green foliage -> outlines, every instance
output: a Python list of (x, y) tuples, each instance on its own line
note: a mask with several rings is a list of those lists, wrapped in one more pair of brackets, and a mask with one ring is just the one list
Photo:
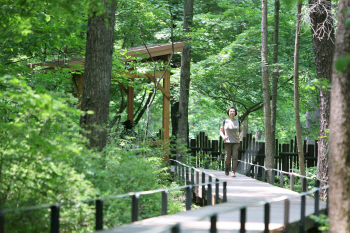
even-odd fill
[[(37, 84), (35, 89), (31, 88), (23, 77), (17, 77), (5, 76), (0, 79), (1, 86), (0, 99), (1, 113), (0, 130), (0, 199), (2, 208), (9, 209), (19, 206), (31, 206), (57, 202), (61, 204), (61, 230), (69, 232), (81, 232), (94, 231), (94, 202), (81, 202), (85, 200), (100, 197), (105, 197), (132, 192), (170, 187), (174, 187), (167, 169), (163, 164), (162, 147), (139, 143), (139, 148), (132, 149), (126, 144), (121, 145), (121, 141), (111, 134), (108, 146), (100, 153), (91, 151), (86, 148), (86, 141), (81, 135), (78, 121), (81, 111), (74, 108), (75, 98), (63, 98), (61, 93), (50, 92)], [(29, 232), (45, 232), (49, 223), (49, 212), (45, 209), (25, 212), (9, 212), (6, 216), (6, 230), (10, 232), (21, 232), (25, 229)], [(105, 227), (112, 227), (130, 222), (130, 214), (131, 198), (126, 198), (109, 200), (105, 202)], [(160, 194), (142, 195), (140, 199), (140, 219), (147, 218), (160, 215)], [(183, 191), (177, 191), (169, 193), (169, 213), (180, 212), (184, 207), (182, 201)], [(21, 228), (17, 224), (20, 218), (22, 223)]]
[(63, 53), (72, 55), (81, 54), (84, 48), (84, 43), (82, 43), (85, 37), (83, 33), (87, 29), (86, 12), (88, 6), (87, 1), (70, 1), (66, 0), (54, 1), (22, 1), (18, 0), (12, 1), (4, 0), (0, 9), (0, 23), (1, 21), (0, 34), (1, 47), (0, 56), (0, 63), (7, 64), (21, 59), (25, 59), (34, 57), (41, 61), (56, 55), (63, 57)]
[(321, 214), (319, 216), (311, 215), (310, 218), (319, 224), (318, 230), (323, 233), (327, 233), (329, 230), (329, 217), (327, 215)]
[[(84, 166), (86, 157), (93, 155), (84, 147), (85, 141), (79, 133), (79, 126), (75, 119), (80, 115), (80, 111), (66, 105), (73, 100), (60, 97), (48, 92), (39, 85), (34, 90), (27, 85), (24, 78), (15, 78), (10, 76), (0, 77), (1, 88), (0, 97), (1, 114), (0, 127), (0, 139), (1, 143), (0, 150), (0, 189), (1, 201), (0, 205), (4, 208), (12, 208), (16, 206), (30, 206), (51, 203), (75, 202), (93, 197), (96, 193), (92, 183), (85, 179), (85, 175), (79, 172), (77, 165)], [(86, 203), (72, 208), (62, 209), (62, 216), (66, 216), (62, 222), (63, 228), (71, 232), (73, 225), (65, 225), (69, 222), (74, 222), (79, 226), (91, 213)], [(20, 227), (29, 227), (30, 219), (36, 219), (35, 227), (41, 233), (45, 228), (44, 219), (37, 217), (44, 212), (39, 211), (30, 214)], [(9, 219), (8, 228), (10, 232), (20, 232), (22, 228), (13, 228), (12, 223), (17, 223), (19, 218), (24, 220), (20, 213), (16, 212)], [(93, 225), (87, 227), (92, 229)]]
[(350, 62), (350, 55), (347, 55), (343, 57), (338, 59), (335, 63), (335, 67), (337, 71), (341, 72), (345, 71), (345, 70)]
[[(310, 190), (314, 188), (315, 186), (315, 180), (317, 176), (317, 167), (310, 167), (306, 168), (306, 177), (308, 177), (312, 179), (307, 179), (307, 189)], [(301, 193), (302, 192), (302, 188), (301, 181), (300, 177), (296, 176), (294, 176), (294, 191)], [(283, 178), (284, 182), (283, 183), (283, 188), (290, 189), (291, 187), (290, 181), (290, 177), (288, 175), (284, 175)], [(294, 168), (291, 170), (295, 173), (300, 174), (300, 170)], [(277, 183), (276, 183), (273, 185), (279, 186), (279, 182)], [(278, 179), (276, 175), (275, 180), (279, 181), (279, 177)]]
[[(62, 1), (5, 0), (0, 8), (0, 76), (6, 76), (0, 79), (0, 204), (7, 208), (57, 202), (62, 203), (62, 230), (69, 232), (80, 232), (93, 231), (93, 219), (94, 203), (80, 203), (84, 199), (102, 197), (130, 192), (176, 186), (164, 167), (161, 148), (138, 142), (139, 148), (132, 149), (128, 141), (125, 145), (118, 138), (121, 126), (117, 123), (111, 128), (108, 145), (103, 152), (97, 153), (86, 149), (86, 140), (80, 135), (79, 119), (81, 112), (75, 109), (77, 100), (71, 81), (71, 72), (65, 69), (52, 73), (43, 72), (45, 67), (31, 68), (19, 61), (42, 62), (54, 59), (84, 55), (88, 17), (94, 11), (100, 14), (101, 1)], [(194, 22), (190, 33), (182, 31), (183, 17), (183, 2), (178, 0), (120, 0), (117, 6), (111, 96), (109, 120), (126, 119), (126, 110), (122, 112), (126, 97), (118, 87), (119, 82), (125, 86), (135, 85), (135, 111), (142, 108), (154, 84), (146, 79), (137, 79), (134, 84), (122, 73), (130, 68), (139, 73), (161, 68), (165, 64), (141, 63), (139, 59), (127, 65), (121, 61), (122, 49), (147, 44), (170, 43), (170, 8), (173, 15), (174, 41), (182, 41), (185, 36), (190, 38), (192, 58), (189, 115), (190, 138), (194, 138), (200, 131), (206, 132), (210, 139), (218, 139), (221, 120), (227, 117), (225, 112), (227, 107), (236, 104), (240, 115), (249, 120), (249, 132), (264, 131), (264, 119), (262, 105), (260, 50), (261, 44), (260, 26), (261, 18), (261, 2), (240, 0), (232, 1), (199, 0), (194, 3)], [(296, 12), (294, 7), (296, 0), (284, 0), (291, 5), (281, 4), (280, 18), (279, 61), (280, 72), (277, 108), (277, 137), (280, 143), (295, 137), (295, 128), (292, 75), (294, 43), (291, 36), (295, 31)], [(302, 124), (306, 122), (305, 112), (315, 110), (319, 88), (330, 89), (330, 82), (315, 79), (316, 75), (309, 29), (304, 26), (300, 46), (300, 108)], [(105, 200), (105, 228), (130, 222), (130, 198)], [(149, 134), (155, 138), (162, 125), (162, 95), (159, 91), (150, 109)], [(140, 218), (152, 217), (160, 212), (159, 193), (140, 197)], [(34, 213), (29, 212), (24, 219), (36, 224), (22, 226), (41, 233), (48, 222), (40, 217), (49, 215), (45, 208)], [(173, 103), (178, 101), (180, 77), (180, 59), (178, 55), (172, 62), (171, 95)], [(169, 192), (169, 213), (175, 213), (184, 208), (182, 190)], [(268, 23), (270, 64), (272, 55), (273, 3), (269, 0)], [(143, 137), (146, 117), (142, 117), (135, 129), (139, 137)], [(345, 57), (335, 63), (340, 72), (347, 66), (349, 58)], [(18, 222), (22, 215), (15, 212), (9, 213), (10, 225)], [(303, 128), (303, 137), (319, 130), (316, 122), (312, 131), (308, 132)], [(301, 189), (300, 180), (296, 179), (296, 189)], [(215, 169), (219, 164), (213, 162), (211, 166)], [(188, 159), (189, 163), (196, 164)]]

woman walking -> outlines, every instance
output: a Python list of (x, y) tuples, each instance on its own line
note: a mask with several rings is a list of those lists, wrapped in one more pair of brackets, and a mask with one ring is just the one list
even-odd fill
[(220, 129), (220, 135), (223, 139), (225, 152), (225, 173), (228, 177), (230, 167), (231, 159), (232, 156), (232, 172), (231, 176), (236, 178), (236, 174), (235, 174), (237, 166), (238, 160), (238, 150), (240, 146), (240, 138), (239, 134), (242, 130), (240, 126), (240, 122), (238, 119), (234, 119), (237, 114), (237, 110), (233, 107), (229, 107), (227, 111), (229, 118), (225, 119), (222, 123)]

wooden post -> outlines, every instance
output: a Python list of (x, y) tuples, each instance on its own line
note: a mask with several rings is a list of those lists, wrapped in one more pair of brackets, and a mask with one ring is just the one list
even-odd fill
[(169, 160), (169, 151), (168, 153), (169, 147), (169, 137), (170, 109), (170, 72), (171, 71), (167, 70), (164, 75), (163, 80), (163, 89), (164, 87), (166, 93), (163, 93), (163, 110), (162, 123), (162, 127), (164, 130), (162, 137), (164, 144), (164, 149), (165, 155), (164, 160), (167, 161)]
[(82, 100), (83, 88), (83, 73), (79, 75), (78, 78), (78, 94), (79, 98), (78, 103), (78, 109), (82, 108), (81, 107)]
[[(128, 86), (127, 101), (127, 119), (133, 122), (134, 122), (134, 86), (132, 85), (133, 86)], [(134, 83), (134, 78), (131, 78), (133, 85)]]
[[(79, 74), (73, 74), (72, 80), (73, 82), (74, 87), (78, 97), (78, 107), (76, 108), (80, 109), (81, 107), (82, 100), (83, 84), (83, 73)], [(78, 84), (76, 83), (76, 79), (78, 79)]]

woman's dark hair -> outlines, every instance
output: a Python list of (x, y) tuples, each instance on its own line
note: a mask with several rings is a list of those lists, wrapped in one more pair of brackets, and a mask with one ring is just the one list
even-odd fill
[(233, 107), (229, 107), (227, 111), (227, 115), (229, 115), (229, 113), (230, 109), (234, 109), (235, 111), (235, 116), (237, 116), (237, 109), (236, 108), (232, 106)]
[(125, 129), (132, 129), (133, 127), (133, 122), (130, 120), (127, 120), (121, 124), (124, 125)]

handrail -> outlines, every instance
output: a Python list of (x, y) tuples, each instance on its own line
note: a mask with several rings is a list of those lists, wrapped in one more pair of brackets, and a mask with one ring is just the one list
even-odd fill
[[(269, 169), (264, 166), (259, 165), (240, 160), (238, 160), (239, 162), (253, 166), (254, 171), (255, 173), (255, 167), (264, 169), (264, 171), (262, 174), (262, 181), (265, 182), (265, 178), (266, 174), (267, 171), (271, 171), (273, 175), (270, 176), (270, 184), (274, 184), (274, 171), (276, 171), (280, 176), (280, 187), (284, 186), (283, 185), (283, 176), (281, 176), (281, 174), (285, 174), (290, 176), (291, 190), (295, 191), (294, 190), (294, 176), (300, 177), (303, 181), (302, 186), (302, 191), (306, 193), (307, 187), (306, 188), (307, 180), (315, 180), (316, 182), (316, 187), (319, 187), (320, 183), (321, 182), (327, 184), (328, 184), (328, 181), (316, 178), (313, 178), (305, 176), (292, 172), (288, 172), (276, 169)], [(242, 166), (241, 166), (241, 172), (243, 175), (244, 171), (244, 167)], [(248, 172), (247, 170), (247, 175), (249, 175), (252, 168), (249, 168)], [(257, 179), (257, 174), (256, 172), (254, 178)]]
[[(223, 182), (223, 187), (224, 203), (227, 190), (226, 187), (227, 182), (215, 177), (214, 175), (190, 166), (176, 160), (171, 160), (191, 171), (191, 183), (193, 183), (193, 176), (194, 172), (202, 172), (202, 183), (186, 185), (168, 189), (161, 189), (137, 192), (132, 192), (125, 194), (118, 195), (102, 198), (86, 200), (80, 202), (89, 202), (96, 201), (96, 230), (102, 230), (102, 225), (103, 219), (101, 219), (101, 214), (98, 210), (103, 210), (103, 200), (127, 197), (132, 197), (132, 222), (137, 221), (138, 211), (138, 198), (142, 195), (152, 194), (162, 192), (162, 211), (162, 215), (166, 214), (166, 207), (163, 206), (166, 202), (167, 192), (186, 188), (186, 197), (191, 192), (193, 187), (208, 185), (208, 192), (211, 196), (211, 185), (215, 184), (216, 186)], [(265, 206), (265, 230), (268, 229), (269, 220), (270, 206), (272, 202), (285, 201), (285, 209), (289, 209), (289, 203), (291, 198), (301, 197), (301, 221), (300, 228), (301, 232), (304, 232), (305, 226), (305, 199), (307, 195), (315, 193), (315, 215), (319, 215), (319, 192), (322, 190), (328, 190), (329, 184), (321, 188), (317, 187), (307, 192), (303, 192), (291, 197), (282, 196), (268, 201), (260, 201), (247, 206), (242, 206), (224, 210), (199, 217), (198, 221), (209, 217), (211, 222), (210, 231), (216, 231), (217, 215), (228, 213), (240, 210), (241, 226), (241, 232), (245, 232), (245, 227), (246, 209), (250, 207)], [(49, 207), (53, 210), (60, 207), (60, 204), (47, 204), (39, 206), (27, 207), (4, 210), (0, 210), (0, 221), (4, 222), (6, 212), (32, 210)], [(329, 182), (319, 179), (315, 179), (297, 174), (274, 169), (269, 169), (263, 166), (258, 165), (239, 160), (241, 162), (253, 165), (251, 166), (261, 167), (265, 172), (269, 170), (300, 177), (304, 179), (310, 179), (327, 183)], [(180, 232), (180, 227), (179, 223), (163, 226), (148, 231), (156, 233), (170, 230), (173, 232)], [(216, 179), (216, 182), (205, 182), (205, 175)], [(189, 180), (188, 174), (186, 170), (186, 177), (182, 170), (182, 174), (177, 174), (183, 178)], [(186, 198), (189, 199), (189, 205), (186, 199), (186, 209), (190, 209), (191, 203), (191, 198)], [(59, 224), (55, 224), (51, 218), (51, 227), (58, 227)], [(288, 224), (288, 217), (285, 216), (285, 228)], [(56, 221), (59, 221), (59, 215), (56, 213)], [(328, 198), (327, 200), (326, 213), (328, 210)], [(177, 172), (181, 173), (181, 169), (179, 167)], [(58, 211), (50, 211), (54, 214)], [(0, 228), (0, 233), (4, 233)], [(61, 203), (65, 205), (69, 203)], [(98, 202), (100, 206), (98, 208)], [(218, 188), (216, 190), (218, 193)]]
[[(226, 195), (227, 193), (227, 187), (226, 189), (227, 182), (218, 178), (212, 174), (205, 172), (193, 167), (191, 167), (178, 161), (170, 159), (175, 162), (181, 166), (186, 167), (190, 170), (191, 174), (191, 184), (167, 189), (147, 190), (149, 191), (133, 192), (113, 196), (90, 199), (73, 202), (67, 202), (51, 204), (45, 204), (38, 206), (32, 206), (19, 208), (5, 209), (0, 209), (0, 223), (4, 225), (6, 213), (20, 211), (25, 211), (41, 209), (47, 208), (51, 208), (51, 232), (58, 232), (59, 222), (59, 212), (60, 206), (64, 205), (68, 205), (73, 203), (77, 203), (96, 202), (96, 208), (95, 206), (96, 216), (96, 223), (95, 230), (103, 230), (103, 204), (104, 200), (108, 200), (127, 197), (132, 197), (131, 212), (131, 218), (132, 222), (137, 221), (138, 215), (138, 202), (141, 195), (145, 195), (157, 193), (162, 193), (161, 202), (161, 215), (167, 215), (167, 194), (171, 191), (186, 189), (186, 210), (190, 210), (192, 205), (191, 194), (193, 187), (197, 187), (202, 186), (202, 194), (204, 194), (204, 190), (206, 185), (208, 188), (207, 197), (211, 202), (211, 198), (212, 185), (216, 185), (216, 203), (220, 202), (219, 201), (219, 190), (219, 184), (222, 183), (223, 185), (223, 202), (227, 201)], [(198, 181), (197, 185), (193, 183), (194, 179), (194, 172), (202, 172), (202, 182)], [(0, 227), (0, 233), (5, 233), (4, 226)], [(188, 181), (189, 179), (187, 170), (186, 177), (182, 174), (184, 179)], [(209, 182), (205, 182), (205, 175), (209, 175)], [(215, 181), (211, 181), (214, 177)]]

